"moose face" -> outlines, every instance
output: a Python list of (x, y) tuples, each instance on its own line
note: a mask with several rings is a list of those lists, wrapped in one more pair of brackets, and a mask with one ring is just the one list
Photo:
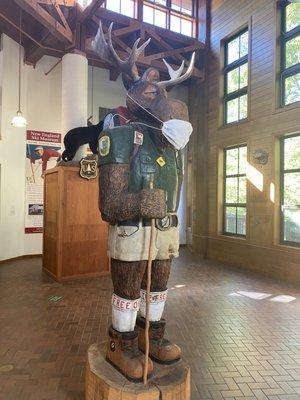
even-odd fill
[(160, 127), (161, 123), (174, 118), (188, 120), (187, 106), (181, 101), (168, 98), (167, 91), (163, 88), (159, 87), (156, 83), (146, 80), (142, 80), (135, 84), (129, 89), (126, 104), (131, 113), (139, 117), (140, 119), (148, 121)]
[(178, 100), (168, 99), (166, 87), (171, 87), (183, 82), (191, 76), (195, 60), (195, 53), (192, 54), (190, 64), (185, 73), (183, 73), (184, 65), (184, 61), (176, 71), (163, 59), (169, 73), (170, 79), (166, 81), (160, 81), (159, 71), (154, 68), (148, 68), (140, 78), (136, 64), (138, 59), (150, 41), (150, 38), (138, 48), (139, 39), (137, 39), (127, 60), (121, 60), (114, 48), (112, 42), (112, 28), (113, 24), (111, 24), (108, 30), (108, 42), (105, 38), (100, 20), (98, 31), (92, 43), (93, 49), (102, 59), (119, 68), (122, 73), (124, 84), (128, 91), (126, 102), (128, 108), (132, 114), (145, 120), (151, 121), (152, 124), (159, 125), (166, 121), (174, 118), (188, 120), (188, 114), (186, 105)]

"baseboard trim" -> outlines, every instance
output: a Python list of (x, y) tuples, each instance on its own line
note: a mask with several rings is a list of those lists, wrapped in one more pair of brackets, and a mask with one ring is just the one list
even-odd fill
[(27, 255), (24, 255), (20, 256), (7, 259), (1, 260), (0, 259), (0, 264), (1, 264), (14, 261), (21, 260), (21, 259), (34, 258), (42, 257), (42, 254), (31, 254)]

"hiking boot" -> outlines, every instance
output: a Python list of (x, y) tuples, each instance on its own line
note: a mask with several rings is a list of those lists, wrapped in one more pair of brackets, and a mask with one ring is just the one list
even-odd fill
[[(149, 354), (151, 358), (160, 363), (165, 364), (171, 364), (177, 361), (181, 358), (181, 351), (180, 347), (172, 343), (168, 340), (164, 338), (165, 327), (166, 323), (164, 319), (159, 320), (161, 321), (150, 322), (149, 333)], [(145, 352), (145, 319), (139, 315), (136, 322), (138, 331), (138, 344), (141, 351)]]
[[(143, 377), (144, 364), (145, 358), (144, 354), (138, 349), (138, 332), (136, 331), (121, 333), (110, 327), (109, 332), (109, 338), (106, 357), (108, 361), (112, 364), (128, 379), (134, 381), (141, 381)], [(153, 364), (150, 358), (149, 360), (148, 365), (148, 377), (153, 371)]]

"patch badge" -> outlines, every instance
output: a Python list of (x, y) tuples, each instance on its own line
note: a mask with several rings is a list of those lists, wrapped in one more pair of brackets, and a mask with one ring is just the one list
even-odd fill
[(79, 173), (81, 177), (90, 180), (88, 179), (93, 179), (97, 177), (98, 175), (97, 161), (95, 159), (83, 158), (80, 162), (80, 169)]
[(143, 133), (136, 131), (134, 133), (134, 144), (140, 145), (140, 147), (143, 143)]
[(99, 155), (103, 157), (108, 155), (110, 150), (110, 137), (106, 135), (103, 135), (99, 140)]
[(163, 157), (161, 156), (157, 158), (156, 161), (159, 165), (161, 167), (163, 167), (166, 163)]

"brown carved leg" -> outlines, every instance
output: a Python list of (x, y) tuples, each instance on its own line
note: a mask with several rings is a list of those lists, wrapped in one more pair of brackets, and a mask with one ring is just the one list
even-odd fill
[(113, 283), (114, 293), (123, 298), (132, 300), (140, 298), (140, 292), (141, 284), (145, 271), (147, 265), (147, 261), (128, 262), (112, 259), (111, 262), (111, 275)]
[[(165, 291), (167, 288), (167, 283), (169, 278), (172, 260), (168, 259), (166, 260), (155, 260), (152, 262), (151, 275), (151, 292), (158, 292)], [(147, 273), (145, 272), (143, 276), (142, 283), (142, 289), (146, 290), (147, 284)]]
[[(156, 311), (151, 312), (152, 304), (150, 307), (150, 328), (149, 330), (150, 346), (149, 352), (151, 357), (157, 361), (166, 364), (176, 362), (181, 356), (181, 349), (175, 344), (164, 338), (165, 327), (166, 323), (164, 319), (160, 318), (158, 321), (156, 318), (157, 316)], [(152, 263), (151, 286), (152, 300), (157, 302), (153, 309), (159, 305), (163, 308), (162, 300), (164, 300), (166, 295), (165, 292), (167, 288), (167, 283), (169, 278), (171, 265), (171, 259), (166, 260), (156, 260)], [(142, 315), (137, 318), (137, 325), (139, 333), (139, 346), (142, 351), (145, 351), (145, 320)], [(147, 276), (145, 272), (142, 282), (142, 289), (146, 291), (147, 281)], [(151, 322), (151, 316), (153, 320)]]
[[(114, 290), (112, 310), (112, 317), (113, 323), (109, 330), (109, 340), (107, 350), (107, 359), (119, 370), (127, 377), (132, 380), (141, 380), (143, 376), (144, 362), (144, 356), (138, 347), (138, 332), (134, 328), (139, 303), (141, 282), (146, 268), (147, 261), (133, 262), (128, 262), (112, 259), (111, 262), (111, 273)], [(154, 367), (150, 359), (149, 364), (148, 374), (152, 373)]]

